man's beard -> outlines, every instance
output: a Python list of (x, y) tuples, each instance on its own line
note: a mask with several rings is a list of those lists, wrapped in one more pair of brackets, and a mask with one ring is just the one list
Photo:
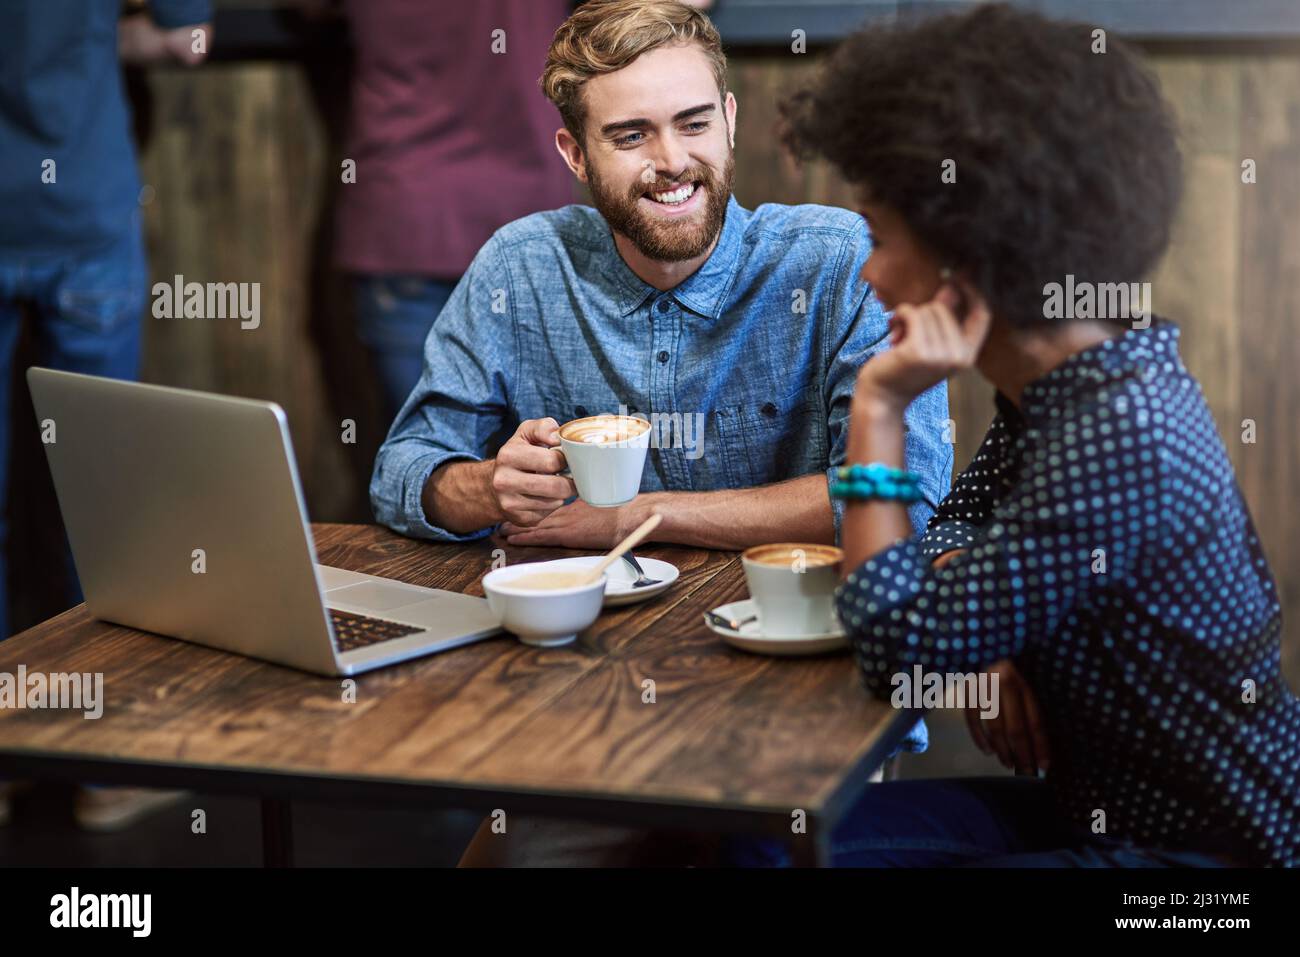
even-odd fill
[[(644, 256), (655, 261), (676, 262), (696, 258), (710, 249), (722, 228), (731, 191), (734, 172), (734, 154), (729, 151), (721, 179), (717, 177), (712, 168), (702, 165), (692, 166), (673, 181), (638, 182), (623, 196), (617, 195), (601, 181), (593, 165), (588, 164), (589, 184), (595, 206), (613, 230), (626, 236)], [(706, 192), (703, 220), (694, 217), (678, 221), (658, 218), (640, 207), (639, 201), (649, 191), (665, 189), (673, 183), (698, 183)]]

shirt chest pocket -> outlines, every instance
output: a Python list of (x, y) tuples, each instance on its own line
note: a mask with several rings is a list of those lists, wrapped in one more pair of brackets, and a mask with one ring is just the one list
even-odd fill
[(598, 415), (637, 415), (642, 413), (635, 398), (615, 398), (607, 388), (595, 388), (564, 390), (550, 389), (540, 393), (541, 415), (555, 418), (560, 426), (575, 419)]
[(735, 488), (750, 487), (779, 481), (823, 470), (827, 467), (829, 455), (825, 413), (817, 386), (807, 386), (783, 398), (747, 396), (718, 408), (716, 417), (721, 456), (726, 465), (729, 486)]

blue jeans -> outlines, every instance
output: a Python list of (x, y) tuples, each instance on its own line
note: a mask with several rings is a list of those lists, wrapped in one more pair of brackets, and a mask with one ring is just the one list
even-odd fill
[(423, 368), (423, 346), (434, 321), (455, 288), (457, 282), (414, 276), (360, 274), (353, 277), (353, 290), (358, 337), (370, 353), (380, 381), (384, 411), (387, 421), (392, 422), (400, 408), (417, 383)]
[[(10, 635), (7, 571), (8, 521), (4, 506), (8, 496), (10, 457), (15, 433), (39, 428), (35, 421), (12, 422), (12, 399), (15, 350), (20, 330), (20, 304), (34, 316), (39, 366), (121, 379), (136, 379), (139, 372), (142, 316), (147, 297), (148, 272), (139, 218), (125, 235), (110, 245), (92, 252), (57, 255), (31, 255), (0, 252), (0, 528), (0, 640)], [(83, 598), (65, 542), (65, 558), (70, 580), (69, 604), (77, 604)]]
[[(1232, 863), (1213, 851), (1168, 851), (1140, 847), (1073, 827), (1059, 818), (1047, 783), (1037, 778), (1009, 777), (911, 780), (871, 785), (831, 834), (831, 864), (846, 867), (1225, 867)], [(726, 863), (742, 866), (787, 866), (790, 858), (783, 843), (737, 839), (727, 842)]]

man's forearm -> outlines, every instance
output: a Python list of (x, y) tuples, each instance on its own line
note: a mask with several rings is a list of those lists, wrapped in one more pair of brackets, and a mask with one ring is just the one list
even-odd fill
[(825, 474), (818, 473), (759, 488), (699, 492), (658, 492), (641, 494), (632, 505), (639, 521), (656, 511), (662, 515), (662, 523), (654, 534), (654, 540), (704, 548), (740, 550), (759, 544), (780, 541), (834, 544), (834, 518), (829, 499)]
[(460, 535), (468, 534), (499, 523), (503, 519), (491, 484), (495, 462), (489, 460), (480, 462), (457, 461), (441, 466), (430, 475), (422, 491), (421, 500), (426, 520), (429, 524)]

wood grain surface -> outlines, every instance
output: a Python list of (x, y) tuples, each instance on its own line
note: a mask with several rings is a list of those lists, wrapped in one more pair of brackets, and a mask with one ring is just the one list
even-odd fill
[[(86, 721), (78, 711), (0, 710), (0, 776), (9, 760), (26, 758), (25, 768), (79, 759), (159, 768), (204, 769), (218, 787), (222, 772), (241, 775), (239, 788), (259, 790), (274, 777), (343, 778), (436, 787), (446, 803), (511, 808), (510, 796), (547, 796), (549, 813), (638, 820), (638, 804), (751, 812), (788, 823), (794, 809), (815, 817), (833, 814), (858, 792), (889, 738), (899, 733), (898, 711), (865, 695), (849, 654), (803, 659), (769, 659), (734, 650), (702, 626), (701, 611), (746, 594), (737, 554), (657, 545), (639, 553), (675, 563), (682, 576), (668, 592), (648, 602), (609, 610), (570, 647), (540, 650), (504, 636), (359, 676), (353, 704), (344, 701), (343, 680), (324, 678), (91, 619), (82, 605), (0, 645), (0, 672), (103, 672), (105, 685), (103, 718)], [(560, 550), (512, 548), (493, 540), (467, 545), (438, 545), (407, 539), (375, 526), (319, 525), (314, 529), (321, 563), (482, 596), (481, 579), (495, 561), (534, 561), (573, 553)], [(645, 680), (654, 680), (655, 701), (643, 702)]]

